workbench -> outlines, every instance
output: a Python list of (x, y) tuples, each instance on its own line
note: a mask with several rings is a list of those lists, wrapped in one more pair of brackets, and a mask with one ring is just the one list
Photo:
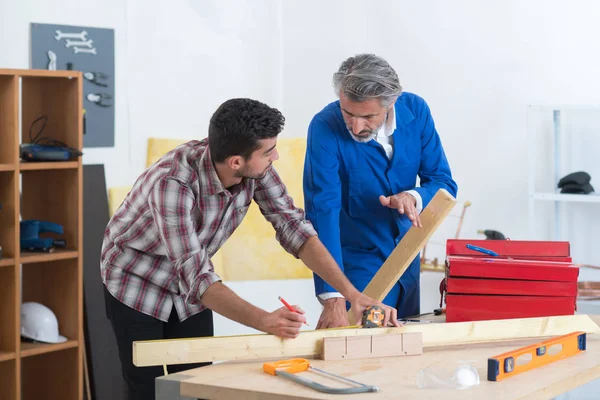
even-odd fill
[[(428, 348), (422, 355), (338, 361), (325, 361), (317, 359), (310, 359), (311, 366), (346, 377), (365, 384), (378, 386), (380, 392), (348, 395), (356, 399), (441, 399), (447, 400), (470, 399), (502, 400), (517, 399), (551, 399), (594, 380), (600, 378), (600, 334), (587, 334), (587, 350), (583, 353), (508, 378), (499, 382), (487, 382), (487, 358), (543, 340), (534, 339), (495, 343), (473, 344), (439, 348)], [(322, 393), (277, 376), (268, 375), (262, 371), (262, 364), (270, 359), (261, 361), (225, 362), (160, 377), (156, 381), (156, 400), (184, 400), (200, 398), (208, 399), (283, 400), (312, 399), (338, 399), (345, 396)], [(421, 389), (417, 387), (417, 377), (419, 370), (431, 367), (440, 367), (452, 370), (458, 366), (460, 360), (467, 361), (478, 370), (480, 385), (465, 390), (445, 389)], [(302, 376), (329, 386), (342, 387), (348, 386), (309, 371), (303, 372)], [(600, 315), (593, 315), (592, 319), (600, 326)]]

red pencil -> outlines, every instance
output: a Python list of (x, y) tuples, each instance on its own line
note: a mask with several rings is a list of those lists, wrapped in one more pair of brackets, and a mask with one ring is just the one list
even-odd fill
[[(284, 305), (287, 309), (293, 312), (300, 313), (296, 310), (280, 296), (278, 298)], [(303, 323), (308, 326), (308, 323), (306, 322)]]

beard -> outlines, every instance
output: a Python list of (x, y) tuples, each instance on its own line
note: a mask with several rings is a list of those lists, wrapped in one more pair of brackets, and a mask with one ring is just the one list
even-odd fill
[(360, 143), (365, 143), (371, 141), (376, 135), (377, 134), (373, 131), (364, 130), (360, 133), (365, 133), (369, 132), (369, 134), (365, 136), (361, 135), (362, 136), (355, 135), (349, 127), (348, 129), (349, 133), (353, 140)]
[[(353, 133), (351, 127), (346, 127), (349, 132), (353, 140), (360, 143), (366, 143), (370, 141), (376, 137), (377, 133), (387, 121), (387, 117), (378, 127), (372, 130), (363, 130), (360, 132), (360, 136), (356, 135)], [(369, 134), (367, 135), (363, 135), (367, 133)]]
[(238, 172), (236, 172), (235, 176), (239, 178), (243, 178), (257, 180), (263, 179), (272, 166), (271, 162), (262, 172), (258, 173), (254, 171), (247, 167), (242, 170)]

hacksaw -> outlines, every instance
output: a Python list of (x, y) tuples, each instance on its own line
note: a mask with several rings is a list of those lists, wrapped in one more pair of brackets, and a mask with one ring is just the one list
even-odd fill
[[(586, 351), (586, 332), (580, 331), (574, 332), (543, 341), (495, 356), (488, 359), (488, 366), (487, 377), (489, 381), (500, 381), (504, 379), (566, 358)], [(529, 355), (532, 358), (524, 364), (518, 364), (522, 356), (525, 361)], [(552, 348), (559, 348), (559, 352), (553, 353)]]

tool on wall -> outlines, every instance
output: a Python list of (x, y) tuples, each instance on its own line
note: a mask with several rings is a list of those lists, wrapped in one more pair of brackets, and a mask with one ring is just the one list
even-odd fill
[(90, 39), (86, 41), (74, 41), (66, 38), (65, 43), (65, 47), (69, 48), (74, 46), (78, 46), (83, 47), (90, 48), (94, 47), (92, 45), (93, 41), (94, 40)]
[(57, 68), (57, 57), (56, 53), (51, 50), (50, 49), (47, 53), (49, 59), (48, 70), (56, 70)]
[(63, 248), (66, 247), (66, 241), (62, 239), (44, 238), (40, 238), (40, 233), (53, 233), (61, 235), (64, 233), (62, 225), (46, 221), (32, 220), (25, 220), (20, 222), (20, 246), (23, 251), (33, 251), (52, 252), (57, 247)]
[(64, 33), (59, 30), (56, 30), (55, 40), (59, 41), (62, 39), (78, 39), (82, 41), (86, 40), (87, 38), (87, 32), (84, 30), (79, 33)]
[(105, 87), (109, 86), (105, 83), (100, 81), (102, 80), (106, 80), (109, 76), (101, 72), (83, 72), (83, 77), (90, 82), (98, 86)]
[(109, 107), (113, 105), (105, 101), (110, 100), (112, 100), (112, 96), (106, 93), (89, 93), (86, 97), (87, 100), (101, 107)]
[[(577, 331), (563, 335), (498, 355), (488, 359), (488, 367), (487, 374), (488, 381), (500, 381), (504, 379), (535, 368), (552, 363), (577, 354), (581, 353), (586, 350), (586, 333), (582, 331)], [(556, 348), (558, 352), (552, 350)]]
[(95, 55), (97, 54), (96, 49), (97, 48), (93, 48), (89, 49), (90, 48), (73, 47), (73, 50), (75, 54), (82, 53), (87, 53)]
[[(263, 372), (276, 376), (280, 376), (318, 391), (330, 394), (349, 394), (373, 392), (380, 391), (377, 386), (368, 385), (319, 369), (312, 367), (307, 359), (299, 358), (294, 359), (263, 363)], [(358, 386), (344, 388), (330, 387), (302, 377), (293, 374), (307, 371), (310, 370)]]

